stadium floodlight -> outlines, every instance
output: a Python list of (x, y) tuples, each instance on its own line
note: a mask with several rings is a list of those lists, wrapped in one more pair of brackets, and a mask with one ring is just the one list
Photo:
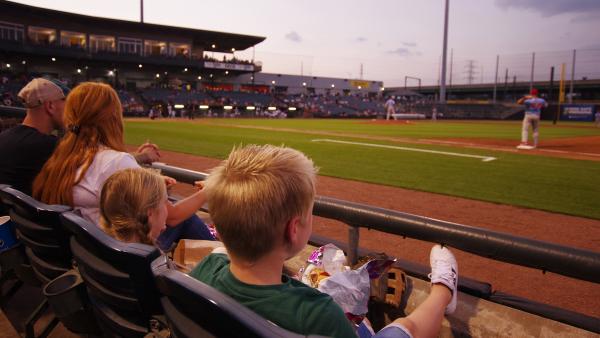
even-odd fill
[(247, 105), (246, 110), (255, 110), (256, 109), (255, 106), (248, 106)]
[(169, 73), (166, 71), (163, 73), (166, 75)]
[(295, 111), (298, 109), (295, 107), (289, 107), (288, 110), (291, 111)]
[(235, 48), (231, 48), (231, 52), (235, 52), (237, 50)]
[(184, 107), (184, 105), (182, 104), (175, 104), (174, 107), (176, 109), (183, 109)]
[(24, 65), (27, 63), (24, 59), (22, 62), (23, 66)]
[(225, 73), (226, 75), (229, 74), (229, 71), (226, 70)]
[(187, 72), (188, 70), (188, 68), (184, 68), (184, 72)]
[(271, 82), (273, 85), (277, 83), (275, 82), (277, 81), (273, 80)]
[(213, 43), (211, 46), (212, 49), (215, 49), (216, 47), (215, 43), (214, 45)]
[(78, 75), (79, 74), (81, 73), (81, 69), (79, 67), (77, 70)]
[(10, 66), (12, 65), (7, 63), (6, 66), (8, 68), (12, 67)]
[(381, 87), (381, 91), (384, 91), (385, 89), (385, 87)]
[(198, 76), (198, 80), (201, 80), (202, 78), (202, 76)]
[(160, 74), (158, 73), (156, 73), (155, 77), (158, 78), (160, 78)]
[(305, 81), (304, 83), (303, 81), (302, 86), (306, 86), (307, 85)]
[(52, 56), (51, 61), (55, 62), (57, 60), (55, 59), (57, 58), (53, 57)]
[(275, 111), (277, 108), (273, 106), (270, 106), (266, 109), (269, 111)]
[(335, 88), (335, 85), (333, 84), (330, 85), (332, 86), (330, 87)]
[(199, 105), (199, 109), (205, 110), (209, 109), (209, 106), (207, 105)]
[(362, 88), (362, 86), (359, 85), (358, 88), (360, 91)]
[(213, 76), (213, 74), (208, 75), (212, 78)]
[(110, 76), (114, 76), (114, 72), (111, 70), (109, 70), (108, 75)]
[(233, 108), (231, 105), (227, 105), (222, 108), (225, 110), (232, 110)]
[(87, 70), (88, 68), (88, 66), (83, 67)]
[(143, 68), (143, 66), (144, 65), (140, 64), (139, 63), (138, 68)]

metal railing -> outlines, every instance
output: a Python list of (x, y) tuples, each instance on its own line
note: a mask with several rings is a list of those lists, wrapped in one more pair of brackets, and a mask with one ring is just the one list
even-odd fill
[[(361, 227), (435, 243), (441, 243), (466, 252), (504, 262), (551, 272), (581, 280), (600, 283), (600, 253), (517, 236), (481, 228), (454, 223), (336, 199), (318, 195), (315, 201), (313, 211), (314, 215), (344, 222), (349, 226), (349, 248), (348, 257), (351, 262), (356, 262), (358, 249), (359, 231)], [(160, 169), (163, 174), (174, 178), (181, 182), (188, 183), (204, 179), (207, 174), (171, 166), (161, 163), (154, 163), (151, 167)]]

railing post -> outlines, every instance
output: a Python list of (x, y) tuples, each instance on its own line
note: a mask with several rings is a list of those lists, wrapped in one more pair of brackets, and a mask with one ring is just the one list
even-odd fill
[(359, 233), (359, 226), (348, 226), (348, 251), (347, 255), (348, 257), (348, 261), (352, 266), (358, 262), (358, 255)]

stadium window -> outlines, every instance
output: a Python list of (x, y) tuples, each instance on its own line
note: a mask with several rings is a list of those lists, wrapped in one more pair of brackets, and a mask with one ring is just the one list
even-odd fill
[(138, 39), (122, 37), (118, 37), (118, 52), (122, 54), (141, 55), (142, 49), (142, 40)]
[(92, 52), (107, 51), (115, 51), (115, 38), (111, 36), (97, 35), (90, 35), (90, 49)]
[(54, 43), (56, 39), (56, 31), (55, 29), (40, 27), (32, 26), (28, 26), (28, 37), (31, 42), (35, 44), (45, 45), (49, 45)]
[(145, 39), (144, 45), (145, 55), (152, 56), (157, 56), (166, 55), (167, 53), (167, 43), (162, 41), (146, 40)]
[(86, 44), (86, 38), (84, 33), (78, 32), (65, 31), (61, 31), (60, 33), (61, 37), (60, 44), (61, 42), (61, 46), (68, 47), (80, 48), (84, 48)]
[(23, 41), (24, 32), (23, 25), (0, 21), (0, 40)]
[(169, 45), (169, 55), (172, 56), (180, 56), (187, 57), (189, 56), (190, 46), (189, 44), (181, 43), (177, 43), (171, 42)]

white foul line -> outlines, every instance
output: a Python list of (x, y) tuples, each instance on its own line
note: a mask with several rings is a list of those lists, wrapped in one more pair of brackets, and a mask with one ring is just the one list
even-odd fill
[(438, 154), (452, 156), (463, 157), (476, 158), (480, 159), (484, 162), (488, 162), (498, 159), (490, 156), (483, 156), (466, 154), (449, 152), (431, 150), (415, 148), (403, 147), (387, 145), (366, 143), (345, 141), (329, 139), (313, 139), (312, 142), (324, 142), (357, 145), (371, 147), (375, 147), (382, 148), (402, 150)]

